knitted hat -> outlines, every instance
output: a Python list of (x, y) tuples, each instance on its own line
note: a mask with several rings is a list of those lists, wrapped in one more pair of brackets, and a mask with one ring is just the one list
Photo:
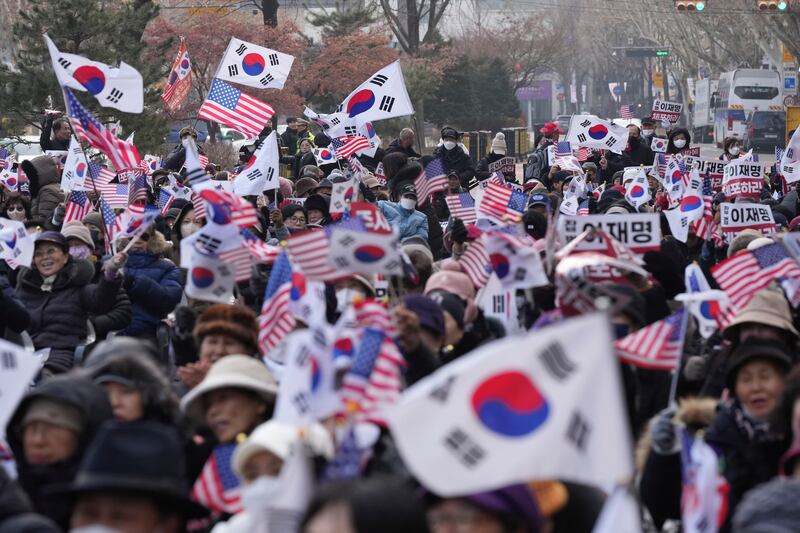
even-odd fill
[(83, 223), (76, 221), (70, 221), (62, 227), (61, 233), (66, 239), (73, 238), (78, 239), (91, 248), (94, 248), (94, 243), (89, 230)]
[(498, 132), (495, 136), (492, 142), (491, 149), (493, 153), (505, 155), (507, 152), (507, 147), (506, 145), (505, 136), (502, 132)]
[(425, 296), (414, 294), (404, 296), (403, 302), (408, 309), (416, 314), (420, 322), (420, 326), (439, 336), (443, 336), (445, 332), (444, 318), (442, 309), (435, 300)]
[(301, 177), (295, 184), (295, 194), (297, 197), (301, 197), (308, 193), (318, 185), (318, 182), (314, 179), (310, 177)]
[(197, 345), (201, 345), (204, 338), (210, 334), (223, 335), (236, 340), (245, 346), (248, 354), (256, 354), (258, 350), (257, 345), (258, 328), (255, 314), (248, 308), (240, 305), (222, 304), (215, 304), (208, 307), (199, 317), (193, 332)]
[(775, 479), (758, 486), (747, 492), (745, 496), (739, 505), (733, 518), (733, 531), (752, 533), (792, 533), (797, 531), (797, 526), (800, 521), (800, 506), (796, 505), (800, 498), (800, 480), (792, 479)]
[(83, 224), (90, 224), (98, 228), (103, 228), (103, 223), (101, 213), (93, 211), (87, 214), (83, 219)]

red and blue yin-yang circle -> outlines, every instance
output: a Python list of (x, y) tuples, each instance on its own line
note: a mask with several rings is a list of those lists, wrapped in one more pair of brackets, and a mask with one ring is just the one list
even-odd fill
[(631, 187), (630, 192), (630, 196), (633, 198), (640, 198), (644, 196), (645, 194), (645, 189), (641, 186), (639, 185), (635, 185)]
[(231, 219), (231, 210), (230, 206), (226, 204), (226, 199), (217, 191), (209, 189), (206, 189), (200, 192), (200, 196), (207, 201), (207, 209), (210, 213), (210, 219), (215, 223), (221, 225), (227, 224)]
[(371, 139), (372, 138), (376, 135), (376, 131), (371, 122), (367, 122), (365, 125), (367, 133), (367, 137)]
[(125, 233), (128, 235), (135, 233), (138, 228), (142, 225), (143, 221), (143, 219), (139, 218), (132, 220), (127, 226)]
[(185, 72), (186, 71), (191, 67), (191, 64), (189, 59), (188, 54), (184, 54), (180, 62), (180, 69)]
[(496, 253), (489, 256), (492, 267), (499, 279), (504, 279), (510, 272), (510, 263), (508, 257), (503, 254)]
[(191, 279), (193, 284), (197, 287), (201, 289), (207, 288), (214, 284), (215, 278), (214, 272), (212, 270), (202, 267), (197, 266), (192, 268), (191, 273)]
[(306, 293), (306, 280), (305, 276), (297, 272), (293, 272), (291, 278), (290, 300), (295, 301), (300, 300)]
[(254, 53), (250, 53), (245, 55), (242, 61), (242, 68), (248, 75), (255, 76), (260, 74), (264, 71), (265, 65), (265, 60), (260, 54)]
[(14, 249), (16, 246), (17, 241), (17, 237), (16, 233), (12, 233), (11, 238), (7, 240), (3, 240), (9, 249)]
[(683, 173), (682, 175), (681, 171), (676, 169), (677, 170), (674, 170), (671, 176), (671, 180), (672, 184), (676, 184), (682, 181)]
[(379, 261), (385, 257), (385, 250), (379, 246), (371, 245), (364, 245), (358, 246), (353, 252), (354, 257), (359, 261), (365, 263), (374, 263)]
[(333, 159), (333, 155), (331, 151), (326, 149), (322, 149), (319, 153), (319, 156), (321, 160), (326, 161), (330, 161)]
[(705, 318), (711, 320), (715, 320), (718, 318), (720, 311), (720, 306), (718, 300), (708, 300), (700, 303), (699, 310), (701, 315)]
[(10, 175), (5, 181), (6, 186), (11, 189), (15, 188), (17, 185), (17, 180), (16, 176)]
[(315, 393), (320, 384), (322, 377), (320, 368), (316, 358), (312, 356), (310, 357), (311, 379), (311, 391)]
[(702, 199), (697, 196), (685, 196), (682, 200), (680, 206), (680, 211), (685, 212), (693, 211), (702, 207), (703, 203)]
[(533, 432), (547, 420), (549, 413), (549, 404), (536, 386), (527, 375), (518, 371), (508, 371), (494, 374), (479, 384), (472, 394), (471, 401), (473, 411), (481, 423), (490, 431), (506, 437), (523, 437)]
[(333, 358), (344, 357), (352, 357), (354, 354), (354, 344), (351, 338), (347, 337), (341, 337), (334, 342), (333, 347)]
[(101, 69), (87, 64), (76, 69), (73, 74), (73, 78), (86, 88), (92, 95), (96, 95), (102, 92), (105, 86), (105, 77)]
[(351, 201), (354, 195), (354, 189), (353, 187), (349, 187), (345, 192), (344, 196), (344, 200), (348, 202)]
[(354, 117), (367, 111), (375, 104), (375, 95), (370, 89), (362, 89), (353, 95), (349, 100), (346, 107), (346, 110), (350, 118)]
[(81, 178), (84, 177), (86, 172), (87, 166), (85, 163), (81, 162), (76, 165), (75, 171), (76, 175), (77, 176)]
[(601, 140), (606, 137), (608, 133), (608, 129), (604, 125), (600, 124), (596, 124), (588, 129), (588, 134), (592, 139), (597, 140)]

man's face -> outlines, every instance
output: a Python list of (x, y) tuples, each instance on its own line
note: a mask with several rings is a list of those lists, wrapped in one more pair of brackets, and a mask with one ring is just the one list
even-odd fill
[(454, 175), (449, 175), (448, 178), (448, 183), (449, 187), (451, 190), (455, 190), (459, 189), (460, 185), (460, 181), (458, 176)]
[(638, 138), (639, 136), (639, 128), (633, 125), (632, 125), (628, 127), (629, 135), (630, 138)]
[(177, 515), (172, 514), (164, 516), (160, 513), (156, 504), (152, 498), (130, 494), (95, 494), (82, 495), (78, 500), (73, 510), (71, 520), (71, 529), (93, 526), (103, 526), (124, 533), (151, 533), (156, 531), (166, 533), (175, 533), (179, 531), (180, 520)]
[(66, 141), (70, 140), (71, 130), (68, 122), (59, 122), (59, 128), (54, 130), (54, 134), (56, 139), (60, 141)]

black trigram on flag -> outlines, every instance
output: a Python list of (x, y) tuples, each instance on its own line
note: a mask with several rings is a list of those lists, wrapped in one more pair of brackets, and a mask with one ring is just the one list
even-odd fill
[(269, 55), (269, 62), (271, 66), (275, 66), (279, 64), (279, 58), (277, 54), (273, 53)]
[(395, 101), (395, 98), (384, 94), (380, 103), (379, 107), (380, 111), (391, 112), (393, 105)]
[(252, 181), (259, 178), (264, 175), (260, 169), (256, 169), (251, 172), (249, 172), (248, 177), (249, 180)]
[(378, 74), (370, 80), (370, 83), (374, 84), (378, 86), (383, 86), (384, 84), (388, 79), (388, 77), (384, 75), (380, 74)]
[(17, 364), (16, 357), (14, 353), (9, 351), (5, 351), (0, 354), (0, 366), (5, 370), (12, 370), (17, 368)]
[(350, 135), (355, 135), (357, 132), (357, 128), (354, 126), (346, 126), (345, 129), (345, 135), (352, 136)]
[(505, 295), (493, 295), (492, 300), (492, 307), (494, 313), (505, 313), (506, 309), (505, 308)]
[(115, 88), (110, 91), (110, 92), (106, 99), (113, 103), (118, 103), (123, 96), (124, 94), (123, 92)]
[(560, 343), (555, 342), (544, 348), (538, 357), (553, 377), (560, 381), (568, 378), (571, 373), (576, 370), (576, 365), (568, 357)]
[(228, 66), (229, 76), (234, 76), (238, 75), (239, 72), (238, 65), (234, 64)]
[(215, 253), (221, 244), (222, 241), (218, 238), (212, 237), (206, 234), (200, 234), (195, 244), (203, 248), (206, 252), (211, 253)]
[(331, 119), (331, 125), (333, 125), (334, 126), (339, 124), (340, 123), (340, 119), (336, 118), (332, 118), (334, 119)]
[(587, 138), (585, 134), (581, 133), (577, 135), (577, 137), (580, 143), (581, 143), (585, 142)]
[(477, 466), (485, 457), (486, 453), (484, 449), (479, 445), (461, 429), (456, 428), (445, 437), (444, 446), (455, 455), (466, 467), (471, 468)]
[(262, 77), (259, 81), (261, 84), (266, 86), (274, 80), (274, 78), (271, 74), (267, 73), (264, 77)]
[(247, 46), (243, 43), (239, 45), (240, 46), (236, 49), (236, 53), (241, 56), (247, 49)]
[(274, 176), (275, 171), (274, 167), (270, 167), (267, 172), (267, 182), (271, 182)]
[(58, 62), (62, 67), (66, 69), (70, 67), (71, 66), (71, 62), (68, 60), (62, 57), (59, 57)]
[(585, 451), (588, 439), (591, 431), (591, 427), (589, 423), (577, 410), (573, 415), (569, 424), (566, 437), (570, 441), (581, 451)]
[(585, 120), (581, 122), (580, 125), (585, 128), (592, 124), (593, 123), (589, 120)]

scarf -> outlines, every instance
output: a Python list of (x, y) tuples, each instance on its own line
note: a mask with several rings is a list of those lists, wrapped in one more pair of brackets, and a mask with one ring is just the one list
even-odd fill
[(58, 275), (51, 275), (53, 276), (44, 277), (43, 282), (40, 288), (43, 292), (52, 292), (52, 289)]

